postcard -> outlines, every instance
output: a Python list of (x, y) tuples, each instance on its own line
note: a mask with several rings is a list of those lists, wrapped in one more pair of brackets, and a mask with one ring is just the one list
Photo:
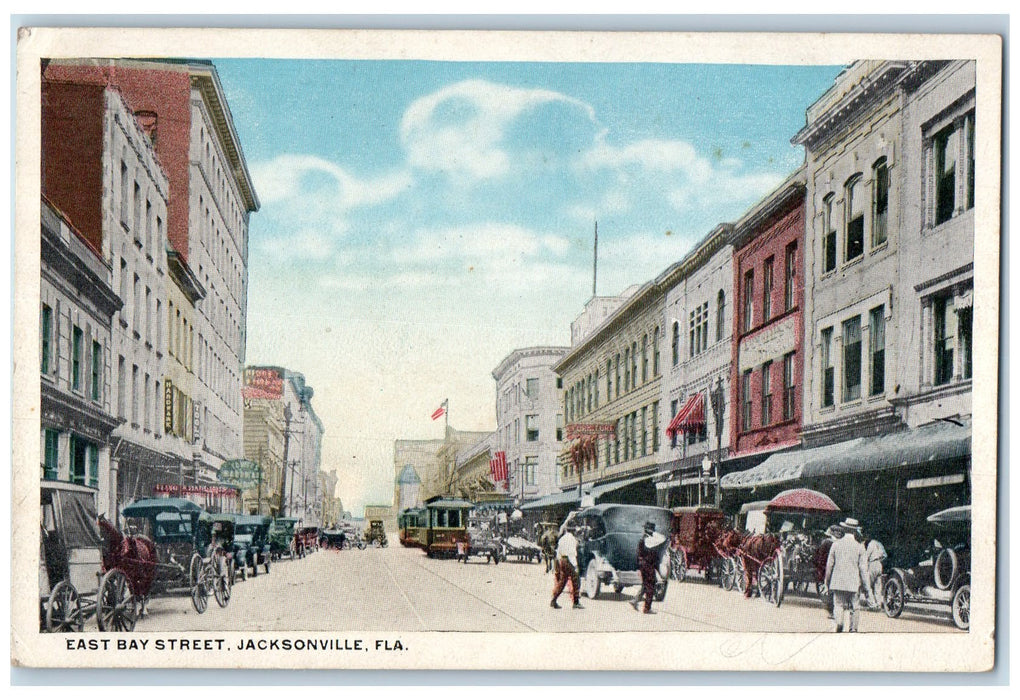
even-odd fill
[(12, 664), (26, 667), (363, 669), (989, 671), (995, 656), (1002, 42), (996, 35), (967, 35), (24, 28), (18, 35), (13, 467)]

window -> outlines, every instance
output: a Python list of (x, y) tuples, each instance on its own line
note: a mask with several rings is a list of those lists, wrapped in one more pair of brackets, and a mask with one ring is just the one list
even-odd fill
[(871, 370), (869, 395), (874, 396), (884, 393), (885, 387), (884, 380), (885, 358), (885, 313), (884, 306), (880, 306), (870, 311), (869, 327), (870, 331), (869, 338), (869, 351)]
[(672, 364), (674, 367), (678, 365), (679, 359), (680, 331), (679, 324), (680, 322), (676, 321), (673, 323), (672, 338)]
[(144, 311), (145, 315), (145, 338), (147, 343), (151, 345), (152, 339), (152, 332), (151, 293), (151, 289), (146, 285), (144, 297), (145, 301)]
[(82, 378), (81, 374), (82, 370), (83, 338), (83, 330), (77, 326), (74, 326), (72, 337), (72, 353), (71, 384), (73, 390), (80, 391), (82, 388)]
[(716, 334), (716, 342), (722, 341), (725, 335), (725, 294), (723, 290), (719, 290), (717, 297)]
[(630, 414), (630, 419), (629, 434), (631, 438), (631, 456), (636, 459), (637, 456), (637, 447), (638, 443), (637, 434), (637, 413), (636, 411)]
[(527, 485), (534, 485), (536, 482), (536, 478), (537, 456), (526, 456), (523, 466), (524, 476), (524, 483)]
[(659, 400), (652, 403), (652, 451), (657, 452), (660, 446), (659, 433)]
[(615, 397), (619, 399), (621, 390), (621, 379), (620, 366), (621, 358), (619, 353), (615, 354), (614, 371), (616, 390)]
[(71, 435), (70, 440), (70, 467), (69, 474), (71, 482), (82, 485), (86, 485), (87, 473), (89, 466), (89, 443), (75, 435)]
[(784, 311), (790, 311), (796, 304), (796, 270), (797, 242), (795, 241), (786, 246), (785, 254), (784, 293)]
[(129, 216), (130, 208), (130, 182), (126, 160), (127, 156), (127, 147), (123, 148), (123, 157), (120, 163), (120, 182), (121, 186), (120, 197), (120, 220), (122, 225), (126, 230), (130, 230)]
[(660, 327), (655, 327), (653, 335), (653, 376), (658, 377), (660, 374), (660, 351), (659, 347), (660, 333)]
[(98, 488), (99, 466), (99, 460), (98, 447), (94, 444), (89, 443), (87, 447), (88, 471), (88, 485), (94, 488)]
[[(557, 376), (556, 379), (556, 388), (558, 389), (562, 389), (563, 387), (562, 381), (562, 377)], [(201, 334), (199, 334), (199, 342), (201, 345), (202, 339)]]
[(935, 200), (936, 204), (935, 223), (939, 224), (950, 219), (954, 215), (956, 196), (956, 161), (958, 149), (957, 133), (954, 126), (950, 126), (935, 136), (934, 142), (935, 156)]
[(783, 359), (783, 421), (793, 420), (795, 413), (795, 402), (796, 390), (794, 370), (794, 361), (795, 353), (791, 352), (786, 354)]
[(956, 344), (954, 335), (955, 317), (953, 296), (936, 298), (933, 307), (934, 314), (935, 334), (934, 342), (935, 348), (935, 358), (934, 367), (935, 371), (934, 382), (937, 386), (952, 381), (954, 372), (954, 352)]
[(771, 423), (772, 407), (771, 374), (772, 361), (767, 361), (762, 365), (761, 388), (761, 425), (766, 426)]
[(966, 207), (969, 209), (974, 207), (975, 193), (975, 122), (973, 114), (969, 114), (965, 119), (966, 143)]
[(125, 401), (126, 391), (126, 371), (125, 358), (119, 355), (118, 362), (118, 368), (117, 405), (118, 417), (122, 419), (126, 419), (126, 405)]
[(41, 372), (49, 375), (52, 359), (52, 308), (44, 303), (41, 310)]
[(624, 438), (624, 421), (621, 419), (617, 421), (616, 432), (614, 440), (614, 463), (619, 465), (620, 459), (620, 446), (621, 442)]
[(606, 375), (607, 391), (607, 400), (611, 400), (612, 394), (613, 379), (612, 378), (612, 357), (607, 359), (607, 371)]
[(707, 349), (708, 343), (708, 301), (703, 304), (698, 306), (689, 313), (689, 328), (690, 332), (689, 347), (689, 351), (690, 357), (694, 357)]
[(145, 204), (145, 245), (150, 254), (153, 254), (154, 249), (152, 241), (153, 233), (154, 235), (155, 223), (153, 217), (153, 208), (150, 200), (146, 199)]
[(599, 407), (600, 400), (599, 391), (600, 378), (598, 369), (596, 369), (595, 374), (593, 380), (594, 408), (597, 410)]
[(959, 339), (958, 345), (960, 350), (962, 362), (961, 372), (963, 379), (972, 379), (972, 307), (968, 307), (957, 309), (957, 328)]
[(647, 455), (647, 406), (641, 408), (641, 456)]
[(538, 415), (525, 415), (526, 435), (526, 440), (529, 442), (534, 442), (539, 440)]
[(564, 420), (563, 414), (557, 414), (556, 421), (556, 439), (558, 442), (563, 440)]
[(132, 224), (134, 228), (134, 239), (137, 245), (142, 246), (142, 203), (141, 188), (137, 181), (133, 184), (133, 217)]
[(630, 353), (629, 349), (625, 349), (624, 356), (624, 376), (625, 390), (629, 390), (630, 386), (630, 358), (629, 353)]
[(648, 335), (646, 334), (642, 336), (641, 351), (641, 377), (642, 385), (648, 381)]
[(860, 192), (861, 176), (858, 174), (849, 179), (845, 188), (846, 237), (844, 262), (851, 261), (862, 255), (864, 246), (864, 214), (862, 198)]
[(139, 401), (140, 397), (139, 386), (139, 368), (137, 365), (133, 365), (132, 370), (132, 404), (131, 421), (134, 427), (138, 427), (139, 421)]
[(762, 323), (767, 323), (771, 317), (771, 299), (773, 287), (773, 279), (774, 257), (771, 256), (765, 260), (763, 272), (763, 304)]
[(752, 370), (747, 370), (742, 374), (741, 381), (741, 399), (742, 407), (741, 422), (742, 430), (747, 431), (751, 429), (752, 419), (751, 377), (752, 375)]
[(834, 224), (833, 213), (834, 193), (830, 193), (823, 199), (823, 208), (822, 265), (822, 274), (830, 272), (834, 270), (836, 265), (836, 242), (837, 238)]
[(754, 275), (753, 270), (749, 270), (744, 274), (743, 295), (743, 308), (742, 329), (745, 333), (750, 331), (753, 326), (753, 305), (754, 283)]
[(91, 389), (90, 393), (91, 399), (96, 401), (100, 400), (101, 390), (102, 347), (98, 341), (93, 341), (92, 345), (91, 362)]
[(140, 327), (140, 309), (141, 305), (140, 288), (140, 279), (138, 275), (134, 273), (133, 280), (132, 298), (134, 306), (133, 311), (132, 326), (135, 333), (138, 334)]
[(526, 381), (526, 394), (529, 398), (534, 399), (538, 398), (539, 386), (539, 378), (528, 378)]
[(886, 242), (888, 233), (889, 179), (889, 173), (886, 158), (882, 157), (873, 165), (873, 210), (871, 240), (871, 247), (876, 247)]
[(150, 376), (147, 372), (144, 378), (144, 404), (143, 427), (144, 431), (149, 431), (151, 426), (150, 423), (152, 412), (151, 380)]
[(628, 461), (631, 455), (630, 450), (630, 442), (628, 430), (629, 430), (629, 416), (624, 416), (622, 420), (622, 433), (621, 440), (623, 444), (623, 461)]
[(44, 429), (44, 449), (43, 478), (53, 480), (58, 478), (59, 460), (59, 435), (58, 431), (51, 429)]
[(861, 325), (860, 316), (848, 320), (843, 323), (843, 402), (858, 400), (861, 394)]
[(631, 352), (631, 379), (630, 388), (633, 389), (637, 387), (637, 377), (638, 363), (637, 353), (638, 349), (636, 341), (632, 343)]
[(832, 350), (833, 328), (829, 327), (821, 330), (821, 346), (820, 350), (821, 368), (821, 407), (830, 407), (834, 405), (834, 368), (832, 362)]

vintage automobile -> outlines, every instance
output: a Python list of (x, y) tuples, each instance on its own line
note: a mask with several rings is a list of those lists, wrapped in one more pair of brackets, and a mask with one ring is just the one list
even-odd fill
[(316, 526), (305, 526), (297, 529), (295, 533), (295, 539), (298, 557), (303, 557), (317, 550), (319, 546), (320, 529)]
[[(102, 571), (101, 537), (97, 525), (95, 490), (87, 486), (55, 481), (42, 481), (41, 488), (40, 627), (47, 632), (81, 632), (87, 619), (98, 612), (98, 596)], [(109, 616), (97, 616), (101, 631), (106, 631), (105, 622)]]
[(703, 574), (706, 581), (719, 576), (725, 556), (716, 548), (716, 542), (720, 533), (726, 527), (726, 516), (721, 510), (707, 506), (673, 508), (669, 553), (670, 563), (670, 578), (682, 582), (690, 570), (696, 570)]
[(388, 544), (383, 521), (381, 520), (371, 520), (364, 534), (364, 540), (368, 545), (378, 547), (386, 547)]
[(296, 529), (299, 519), (291, 517), (278, 517), (273, 520), (269, 533), (270, 550), (272, 558), (279, 560), (286, 556), (293, 560), (297, 555)]
[(598, 597), (603, 585), (611, 586), (619, 594), (625, 587), (641, 585), (641, 576), (637, 563), (638, 543), (644, 535), (644, 523), (652, 521), (663, 538), (657, 548), (660, 556), (655, 595), (657, 602), (665, 599), (669, 572), (668, 537), (672, 516), (668, 509), (650, 506), (615, 504), (599, 504), (570, 514), (565, 522), (566, 527), (575, 530), (578, 541), (578, 562), (582, 593), (593, 599)]
[(929, 516), (931, 542), (923, 550), (916, 565), (907, 567), (892, 567), (884, 579), (882, 589), (882, 607), (890, 618), (897, 618), (908, 604), (949, 605), (955, 625), (961, 629), (969, 629), (971, 536), (971, 507), (967, 505), (942, 510)]
[(269, 541), (269, 532), (273, 519), (269, 516), (247, 515), (236, 515), (234, 542), (234, 561), (236, 570), (242, 579), (246, 579), (250, 568), (252, 576), (257, 576), (259, 566), (263, 566), (266, 574), (270, 572), (271, 549)]
[(458, 541), (458, 556), (465, 564), (470, 557), (484, 558), (487, 563), (499, 564), (504, 558), (503, 545), (502, 541), (492, 528), (473, 525), (468, 525), (465, 540)]

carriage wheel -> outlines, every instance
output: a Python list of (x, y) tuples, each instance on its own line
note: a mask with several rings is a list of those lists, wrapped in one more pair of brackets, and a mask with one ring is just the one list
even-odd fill
[(953, 597), (952, 602), (952, 611), (954, 623), (959, 629), (968, 630), (971, 592), (969, 582), (959, 587)]
[(733, 573), (734, 588), (741, 593), (745, 593), (747, 589), (747, 584), (745, 567), (741, 557), (733, 557), (734, 566)]
[(84, 625), (84, 616), (81, 609), (81, 602), (78, 592), (68, 580), (62, 580), (54, 588), (47, 602), (45, 620), (46, 632), (82, 632)]
[(203, 562), (202, 557), (196, 552), (191, 559), (189, 570), (189, 580), (191, 584), (191, 596), (194, 608), (200, 614), (204, 613), (208, 605), (209, 590), (211, 587), (207, 569)]
[(897, 618), (903, 611), (905, 599), (905, 587), (901, 578), (895, 575), (888, 578), (883, 585), (882, 606), (887, 616), (891, 618)]
[(720, 571), (719, 584), (724, 590), (731, 591), (735, 583), (735, 564), (733, 558), (727, 557), (720, 562)]
[(762, 564), (758, 573), (758, 592), (763, 600), (777, 607), (781, 604), (785, 585), (781, 555), (777, 554), (771, 559)]
[(670, 578), (677, 581), (684, 581), (688, 566), (686, 554), (684, 549), (670, 549)]
[(138, 600), (131, 592), (126, 575), (118, 569), (112, 569), (102, 577), (97, 594), (97, 622), (100, 631), (133, 631), (138, 617)]
[(232, 591), (229, 576), (224, 569), (218, 572), (213, 572), (213, 592), (218, 605), (222, 608), (226, 608), (229, 603)]

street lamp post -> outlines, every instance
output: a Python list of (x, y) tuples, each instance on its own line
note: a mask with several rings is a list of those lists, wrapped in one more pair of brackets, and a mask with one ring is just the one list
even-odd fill
[(712, 403), (713, 415), (715, 420), (717, 440), (717, 446), (715, 462), (715, 483), (714, 504), (716, 508), (719, 508), (721, 503), (721, 446), (724, 411), (724, 394), (722, 381), (722, 377), (718, 376), (715, 390), (710, 389), (710, 394), (712, 398)]

